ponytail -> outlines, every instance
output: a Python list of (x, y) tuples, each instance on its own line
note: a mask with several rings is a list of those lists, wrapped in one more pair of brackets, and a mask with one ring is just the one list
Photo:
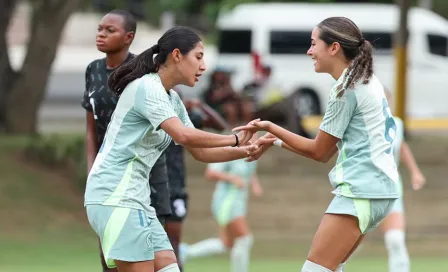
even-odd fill
[(157, 44), (143, 52), (130, 61), (121, 65), (113, 72), (111, 74), (108, 81), (109, 89), (114, 92), (117, 97), (119, 97), (128, 84), (136, 79), (141, 77), (149, 73), (157, 73), (159, 65), (154, 61), (154, 54), (158, 54), (160, 50)]
[(368, 84), (373, 74), (373, 56), (372, 58), (373, 51), (373, 47), (370, 42), (362, 38), (359, 47), (359, 51), (357, 55), (350, 62), (345, 80), (342, 84), (341, 92), (338, 95), (338, 97), (342, 96), (344, 90), (349, 88), (353, 88), (356, 83), (361, 79), (363, 84)]

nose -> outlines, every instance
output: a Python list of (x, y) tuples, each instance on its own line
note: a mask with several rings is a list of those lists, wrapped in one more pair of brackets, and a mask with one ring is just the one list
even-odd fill
[(206, 69), (206, 65), (204, 59), (200, 64), (199, 68), (201, 72), (204, 72)]
[(98, 31), (96, 36), (99, 37), (103, 38), (106, 37), (105, 32), (104, 30), (100, 30)]
[(310, 47), (307, 52), (308, 57), (309, 56), (312, 56), (312, 47)]

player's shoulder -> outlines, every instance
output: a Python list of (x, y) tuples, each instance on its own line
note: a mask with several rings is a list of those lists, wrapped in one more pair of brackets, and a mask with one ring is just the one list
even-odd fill
[(86, 71), (93, 71), (91, 70), (96, 69), (105, 64), (105, 58), (99, 58), (101, 59), (96, 59), (89, 63), (86, 68)]

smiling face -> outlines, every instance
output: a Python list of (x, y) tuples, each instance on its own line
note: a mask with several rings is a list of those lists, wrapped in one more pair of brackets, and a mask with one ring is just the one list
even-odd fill
[(96, 37), (96, 45), (98, 50), (104, 53), (112, 53), (117, 52), (130, 45), (132, 41), (134, 36), (134, 32), (126, 32), (124, 25), (125, 23), (124, 19), (122, 16), (114, 14), (106, 14), (101, 20), (98, 26), (98, 29)]
[(193, 49), (189, 51), (186, 55), (182, 55), (178, 49), (175, 49), (173, 52), (175, 59), (177, 59), (176, 64), (176, 68), (178, 72), (181, 77), (181, 84), (191, 87), (193, 87), (197, 81), (198, 82), (200, 77), (206, 69), (204, 58), (204, 46), (200, 40)]
[(338, 52), (341, 49), (339, 43), (334, 43), (331, 45), (327, 45), (320, 37), (320, 31), (318, 27), (315, 27), (312, 32), (311, 39), (311, 45), (307, 53), (312, 59), (314, 62), (314, 68), (317, 73), (328, 73), (332, 68), (332, 59)]

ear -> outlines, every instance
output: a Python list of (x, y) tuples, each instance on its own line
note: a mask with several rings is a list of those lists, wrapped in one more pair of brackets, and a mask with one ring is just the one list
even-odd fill
[(176, 63), (180, 62), (182, 55), (179, 49), (177, 48), (175, 48), (172, 52), (171, 54), (175, 63)]
[(340, 50), (341, 49), (341, 45), (337, 42), (333, 42), (329, 47), (330, 51), (330, 55), (335, 56)]
[(125, 44), (129, 44), (130, 45), (132, 43), (135, 36), (135, 33), (133, 32), (127, 32), (125, 35), (125, 36), (124, 40)]

